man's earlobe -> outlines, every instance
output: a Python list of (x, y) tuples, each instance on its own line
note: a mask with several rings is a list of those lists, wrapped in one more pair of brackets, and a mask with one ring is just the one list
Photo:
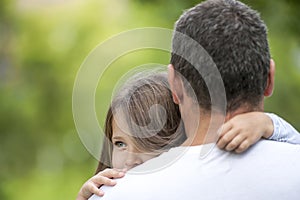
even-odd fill
[(180, 101), (176, 94), (172, 92), (172, 96), (173, 100), (174, 103), (179, 105), (180, 103)]
[(270, 59), (270, 68), (268, 76), (267, 85), (264, 92), (264, 96), (268, 97), (272, 95), (274, 88), (275, 71), (275, 63), (273, 59)]

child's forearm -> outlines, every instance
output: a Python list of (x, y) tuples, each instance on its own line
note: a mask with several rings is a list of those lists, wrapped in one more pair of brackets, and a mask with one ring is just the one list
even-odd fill
[(298, 131), (287, 122), (283, 119), (276, 115), (271, 113), (264, 113), (266, 114), (271, 118), (274, 126), (274, 131), (273, 133), (268, 139), (277, 141), (290, 143), (293, 144), (300, 144), (300, 135)]

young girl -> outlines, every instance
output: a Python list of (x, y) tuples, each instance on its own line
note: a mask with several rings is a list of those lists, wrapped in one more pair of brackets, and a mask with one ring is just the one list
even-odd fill
[[(186, 138), (184, 131), (183, 125), (180, 120), (179, 106), (173, 103), (172, 96), (168, 86), (167, 77), (166, 73), (153, 73), (150, 75), (146, 75), (137, 74), (121, 88), (119, 93), (115, 96), (106, 116), (105, 129), (105, 136), (100, 161), (95, 175), (84, 184), (78, 193), (77, 200), (83, 200), (88, 199), (93, 193), (101, 197), (105, 194), (98, 188), (102, 185), (114, 186), (116, 182), (113, 178), (122, 178), (127, 170), (139, 165), (169, 149), (178, 146), (184, 142)], [(261, 138), (267, 138), (280, 141), (294, 143), (300, 143), (300, 136), (296, 130), (292, 128), (289, 124), (274, 114), (265, 114), (261, 112), (252, 112), (239, 115), (233, 118), (224, 124), (217, 143), (218, 147), (229, 151), (233, 151), (240, 153), (244, 151)]]

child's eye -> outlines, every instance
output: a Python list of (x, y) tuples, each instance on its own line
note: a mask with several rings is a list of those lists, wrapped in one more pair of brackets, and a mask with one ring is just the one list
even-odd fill
[(124, 142), (120, 141), (116, 141), (115, 143), (114, 141), (114, 145), (119, 148), (123, 148), (127, 146)]

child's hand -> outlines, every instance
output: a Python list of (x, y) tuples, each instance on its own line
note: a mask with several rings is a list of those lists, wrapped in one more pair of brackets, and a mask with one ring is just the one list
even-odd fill
[(112, 180), (112, 178), (122, 178), (125, 174), (124, 172), (116, 170), (117, 169), (105, 169), (94, 176), (84, 183), (80, 190), (76, 199), (77, 200), (86, 200), (94, 194), (98, 195), (99, 196), (103, 196), (104, 194), (104, 192), (103, 191), (98, 188), (103, 185), (113, 186), (117, 183), (116, 182), (115, 180)]
[(262, 112), (251, 112), (249, 113), (241, 114), (237, 115), (228, 121), (223, 125), (219, 134), (219, 138), (217, 142), (217, 146), (221, 149), (224, 149), (228, 151), (233, 151), (233, 150), (237, 153), (241, 153), (248, 149), (252, 144), (256, 143), (259, 139), (263, 137), (268, 139), (273, 133), (274, 126), (272, 120), (267, 115)]

